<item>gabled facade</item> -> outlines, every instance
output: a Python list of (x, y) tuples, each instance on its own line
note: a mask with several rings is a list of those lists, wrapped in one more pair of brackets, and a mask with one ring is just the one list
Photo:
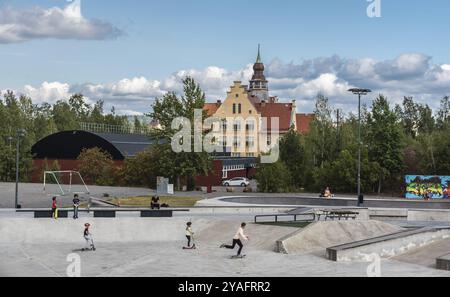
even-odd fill
[(287, 103), (279, 102), (278, 98), (269, 95), (269, 83), (264, 74), (265, 67), (261, 58), (260, 48), (258, 48), (258, 55), (253, 68), (254, 73), (248, 85), (243, 85), (241, 81), (235, 81), (228, 92), (224, 102), (211, 103), (205, 104), (204, 109), (206, 110), (209, 117), (213, 117), (222, 122), (220, 129), (215, 128), (216, 132), (220, 130), (216, 137), (217, 145), (222, 146), (225, 152), (230, 153), (234, 157), (257, 157), (264, 153), (268, 152), (281, 136), (287, 133), (292, 127), (300, 133), (304, 134), (308, 133), (310, 124), (314, 118), (314, 114), (297, 114), (297, 107), (295, 101)]

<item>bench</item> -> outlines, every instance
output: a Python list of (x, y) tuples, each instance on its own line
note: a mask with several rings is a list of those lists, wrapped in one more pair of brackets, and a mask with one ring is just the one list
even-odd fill
[(329, 219), (333, 220), (337, 219), (339, 220), (346, 219), (344, 220), (349, 220), (351, 219), (356, 220), (359, 214), (360, 213), (352, 211), (344, 210), (323, 210), (318, 212), (317, 211), (316, 216), (317, 216), (319, 221), (322, 216), (324, 216), (326, 221)]

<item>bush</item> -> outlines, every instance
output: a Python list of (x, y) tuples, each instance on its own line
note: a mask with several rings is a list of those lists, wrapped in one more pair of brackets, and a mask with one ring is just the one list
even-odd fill
[(272, 164), (262, 164), (255, 176), (255, 177), (258, 182), (259, 191), (266, 193), (280, 193), (289, 192), (291, 189), (291, 177), (288, 170), (284, 164), (285, 163), (279, 162)]

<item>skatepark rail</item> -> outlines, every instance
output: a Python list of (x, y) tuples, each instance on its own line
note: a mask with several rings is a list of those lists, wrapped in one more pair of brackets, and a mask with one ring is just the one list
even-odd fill
[[(263, 218), (273, 218), (276, 220), (273, 222), (277, 223), (280, 221), (279, 218), (292, 218), (295, 220), (289, 220), (289, 222), (314, 222), (316, 219), (316, 214), (314, 213), (308, 213), (306, 214), (284, 214), (264, 215), (259, 215), (255, 216), (254, 222), (258, 224), (258, 219)], [(306, 219), (298, 219), (298, 217), (308, 217), (310, 218)], [(286, 221), (288, 220), (283, 220)], [(263, 221), (266, 222), (268, 221)]]

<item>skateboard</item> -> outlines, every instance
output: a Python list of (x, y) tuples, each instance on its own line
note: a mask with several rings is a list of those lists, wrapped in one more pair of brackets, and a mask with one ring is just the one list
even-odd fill
[(239, 256), (231, 256), (231, 259), (242, 259), (246, 258), (246, 255), (243, 255)]

